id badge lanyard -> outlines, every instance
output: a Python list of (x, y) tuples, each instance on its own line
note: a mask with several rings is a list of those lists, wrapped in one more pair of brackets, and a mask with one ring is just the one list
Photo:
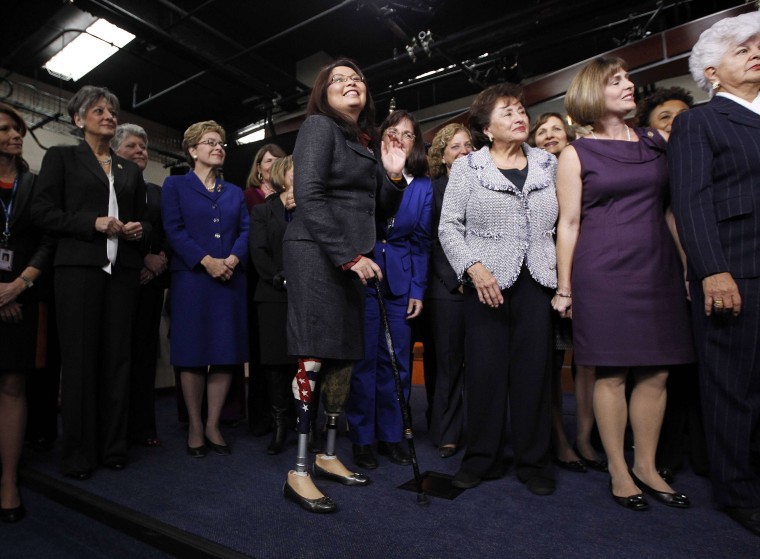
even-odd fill
[(5, 202), (0, 198), (0, 204), (2, 204), (5, 220), (5, 224), (1, 239), (0, 240), (0, 245), (7, 248), (10, 238), (10, 222), (19, 180), (18, 176), (14, 179), (10, 200), (6, 206)]

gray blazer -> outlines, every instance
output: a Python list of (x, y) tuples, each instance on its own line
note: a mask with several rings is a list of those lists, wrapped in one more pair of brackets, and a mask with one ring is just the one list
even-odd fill
[[(397, 188), (386, 176), (378, 154), (356, 142), (347, 139), (336, 123), (327, 116), (314, 115), (307, 118), (299, 132), (299, 138), (294, 155), (294, 195), (297, 209), (285, 235), (285, 240), (315, 240), (335, 267), (342, 266), (358, 256), (370, 253), (375, 245), (375, 211), (381, 220), (394, 215), (399, 206), (406, 183)], [(320, 138), (320, 144), (303, 140), (311, 138)]]
[(283, 263), (287, 279), (288, 301), (288, 348), (291, 355), (348, 360), (357, 360), (364, 356), (364, 315), (366, 288), (355, 273), (340, 268), (360, 255), (370, 254), (375, 246), (376, 230), (375, 217), (383, 219), (395, 214), (402, 200), (406, 183), (396, 187), (387, 177), (379, 158), (372, 151), (358, 143), (347, 139), (337, 124), (326, 116), (312, 115), (306, 119), (299, 132), (293, 156), (295, 209), (292, 220), (285, 231), (283, 246)]
[(534, 280), (548, 288), (556, 288), (557, 284), (555, 247), (553, 235), (558, 212), (555, 184), (557, 161), (554, 156), (543, 150), (522, 144), (528, 160), (528, 174), (522, 192), (504, 176), (495, 165), (486, 147), (456, 160), (452, 168), (444, 198), (439, 227), (439, 238), (443, 249), (453, 269), (464, 283), (470, 282), (465, 270), (479, 261), (492, 272), (502, 290), (511, 286), (516, 280), (524, 261)]

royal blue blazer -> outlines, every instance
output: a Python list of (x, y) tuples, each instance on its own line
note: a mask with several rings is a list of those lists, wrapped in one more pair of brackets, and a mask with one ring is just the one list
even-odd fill
[(399, 209), (394, 217), (377, 224), (377, 239), (374, 251), (374, 260), (381, 267), (384, 279), (384, 284), (392, 296), (422, 300), (427, 286), (428, 263), (432, 248), (431, 225), (433, 198), (431, 179), (427, 177), (418, 177), (413, 180), (404, 193)]

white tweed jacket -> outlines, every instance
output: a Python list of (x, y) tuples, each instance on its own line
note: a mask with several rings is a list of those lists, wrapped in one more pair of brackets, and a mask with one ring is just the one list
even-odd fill
[(492, 272), (502, 290), (508, 288), (516, 281), (524, 261), (533, 279), (543, 286), (554, 289), (557, 285), (555, 242), (553, 236), (558, 213), (558, 205), (555, 188), (557, 161), (555, 157), (544, 150), (523, 143), (522, 147), (528, 159), (528, 174), (522, 192), (504, 176), (495, 165), (486, 147), (455, 160), (444, 197), (439, 226), (439, 238), (443, 249), (452, 267), (463, 282), (472, 285), (465, 270), (479, 261)]

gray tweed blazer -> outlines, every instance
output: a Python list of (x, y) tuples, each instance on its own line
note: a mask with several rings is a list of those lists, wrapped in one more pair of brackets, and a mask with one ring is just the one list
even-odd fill
[(555, 245), (553, 235), (558, 212), (555, 184), (557, 161), (554, 156), (543, 150), (522, 144), (528, 160), (528, 175), (522, 192), (504, 176), (495, 165), (486, 147), (457, 160), (453, 165), (444, 198), (439, 227), (439, 238), (443, 249), (452, 267), (464, 283), (470, 283), (466, 270), (478, 261), (493, 273), (502, 290), (511, 286), (516, 280), (524, 261), (534, 281), (553, 290), (557, 285)]

